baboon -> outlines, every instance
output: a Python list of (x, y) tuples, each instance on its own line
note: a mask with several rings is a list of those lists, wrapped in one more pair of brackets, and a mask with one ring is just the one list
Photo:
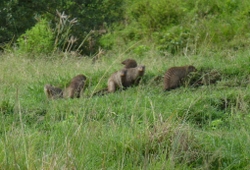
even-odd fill
[(46, 98), (53, 99), (63, 98), (63, 90), (61, 88), (55, 87), (49, 84), (46, 84), (44, 87), (44, 91), (46, 96), (48, 97)]
[(112, 74), (108, 80), (108, 92), (116, 92), (114, 91), (118, 88), (122, 89), (123, 87), (123, 83), (121, 82), (124, 82), (126, 78), (127, 69), (123, 69), (121, 70), (120, 70)]
[(164, 76), (164, 91), (168, 90), (173, 89), (180, 86), (183, 79), (191, 72), (197, 71), (195, 70), (197, 69), (193, 66), (189, 65), (189, 66), (176, 67), (172, 67), (167, 70)]
[(136, 60), (132, 59), (127, 59), (122, 62), (120, 63), (126, 66), (123, 67), (125, 68), (133, 68), (137, 67), (137, 63)]
[(69, 85), (64, 91), (63, 96), (65, 98), (69, 97), (70, 98), (80, 98), (81, 94), (81, 93), (84, 89), (85, 83), (86, 83), (86, 79), (87, 79), (85, 75), (81, 74), (80, 74), (76, 76), (72, 78), (72, 79)]
[(126, 77), (122, 83), (125, 88), (128, 87), (132, 86), (133, 85), (138, 85), (140, 81), (142, 76), (144, 75), (145, 71), (145, 67), (144, 65), (140, 65), (134, 68), (130, 68), (126, 69), (127, 71)]

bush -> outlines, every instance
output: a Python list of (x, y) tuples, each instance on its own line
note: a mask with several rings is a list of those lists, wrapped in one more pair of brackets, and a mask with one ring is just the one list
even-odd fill
[(28, 30), (22, 35), (17, 40), (19, 47), (18, 51), (22, 53), (29, 53), (36, 54), (40, 54), (42, 53), (47, 54), (52, 52), (54, 48), (53, 43), (53, 33), (49, 26), (47, 21), (44, 19), (40, 19), (37, 24), (29, 30)]

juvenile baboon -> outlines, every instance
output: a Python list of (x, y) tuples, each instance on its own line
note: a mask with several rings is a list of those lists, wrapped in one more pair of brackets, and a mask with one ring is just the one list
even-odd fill
[(133, 85), (138, 85), (142, 76), (144, 75), (145, 71), (145, 67), (144, 65), (140, 65), (134, 68), (130, 68), (126, 69), (127, 71), (126, 77), (122, 83), (124, 87), (129, 87)]
[(44, 87), (44, 92), (47, 97), (47, 98), (52, 99), (64, 98), (63, 97), (63, 90), (61, 88), (55, 87), (49, 84), (46, 84)]
[(120, 63), (126, 66), (123, 67), (125, 68), (133, 68), (137, 67), (137, 63), (136, 60), (132, 59), (127, 59), (122, 62)]
[(173, 89), (180, 86), (183, 79), (190, 73), (196, 71), (196, 68), (193, 66), (189, 65), (189, 66), (176, 67), (172, 67), (167, 70), (164, 76), (164, 90), (168, 90)]
[(86, 79), (87, 79), (85, 75), (81, 74), (80, 75), (76, 75), (78, 76), (73, 77), (68, 87), (64, 90), (63, 97), (68, 98), (66, 97), (73, 98), (80, 98), (81, 94), (84, 89), (85, 83), (86, 83)]
[(120, 70), (112, 74), (108, 80), (108, 92), (116, 92), (114, 91), (118, 88), (122, 89), (123, 87), (123, 83), (121, 82), (124, 82), (126, 78), (127, 69), (123, 69), (121, 70)]

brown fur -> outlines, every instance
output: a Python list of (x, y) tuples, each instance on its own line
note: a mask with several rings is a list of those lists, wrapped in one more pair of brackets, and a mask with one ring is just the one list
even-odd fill
[(168, 90), (173, 89), (180, 86), (181, 85), (181, 81), (191, 72), (192, 72), (196, 71), (195, 67), (190, 65), (191, 66), (174, 67), (169, 68), (166, 72), (164, 78), (164, 90)]
[(85, 83), (86, 83), (86, 79), (87, 79), (85, 75), (81, 74), (79, 75), (78, 75), (72, 78), (72, 79), (69, 85), (64, 91), (64, 95), (62, 95), (66, 98), (68, 97), (71, 98), (80, 98), (81, 94), (84, 89)]
[(127, 70), (125, 69), (121, 69), (123, 70), (120, 70), (112, 74), (108, 80), (108, 92), (116, 92), (114, 91), (118, 88), (122, 89), (120, 88), (123, 88), (123, 84), (122, 83), (125, 79), (126, 78), (126, 74)]
[(46, 84), (44, 87), (44, 91), (46, 96), (47, 96), (48, 99), (54, 99), (63, 98), (63, 90), (61, 88), (55, 87), (49, 84)]
[(128, 59), (124, 60), (121, 64), (125, 65), (124, 68), (133, 68), (137, 67), (137, 63), (136, 60), (132, 59)]
[(122, 82), (124, 87), (129, 87), (133, 85), (138, 85), (142, 76), (144, 75), (145, 71), (145, 67), (144, 65), (140, 65), (134, 68), (129, 68), (125, 70), (127, 70), (126, 79)]

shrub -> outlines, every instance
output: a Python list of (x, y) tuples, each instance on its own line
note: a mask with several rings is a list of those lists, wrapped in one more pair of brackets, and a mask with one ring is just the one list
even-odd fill
[(47, 54), (52, 52), (54, 48), (53, 43), (53, 33), (49, 26), (47, 21), (44, 19), (40, 19), (36, 25), (29, 30), (28, 30), (23, 34), (19, 37), (17, 41), (19, 46), (19, 50), (18, 51), (22, 53), (27, 53), (40, 54), (42, 53)]

